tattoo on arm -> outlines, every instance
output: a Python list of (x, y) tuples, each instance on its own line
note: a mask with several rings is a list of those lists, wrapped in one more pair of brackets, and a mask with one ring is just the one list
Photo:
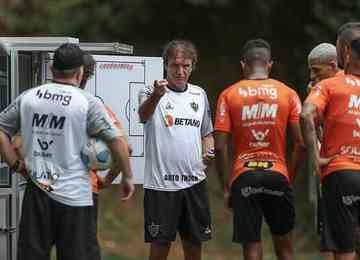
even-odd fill
[(314, 105), (310, 103), (305, 103), (303, 107), (303, 111), (301, 114), (301, 126), (305, 144), (308, 151), (309, 159), (310, 162), (312, 167), (315, 167), (316, 159), (320, 158), (319, 157), (318, 144), (317, 133), (315, 123), (315, 119), (317, 115), (317, 111), (315, 105)]

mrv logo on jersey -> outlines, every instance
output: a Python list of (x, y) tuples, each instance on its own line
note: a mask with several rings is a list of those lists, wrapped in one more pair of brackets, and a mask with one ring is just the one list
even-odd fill
[(58, 116), (52, 113), (50, 114), (42, 114), (34, 113), (32, 122), (32, 126), (34, 127), (38, 127), (52, 129), (63, 129), (66, 118), (65, 116)]
[(242, 120), (263, 119), (275, 119), (277, 115), (278, 108), (278, 104), (258, 103), (251, 105), (244, 105), (242, 109)]
[(40, 89), (36, 92), (36, 96), (40, 99), (50, 100), (55, 102), (59, 102), (60, 104), (64, 106), (68, 106), (69, 105), (72, 98), (72, 96), (58, 93), (52, 93), (48, 90), (43, 91)]
[(352, 94), (350, 97), (348, 105), (349, 111), (348, 109), (348, 113), (353, 115), (358, 116), (360, 115), (360, 96)]

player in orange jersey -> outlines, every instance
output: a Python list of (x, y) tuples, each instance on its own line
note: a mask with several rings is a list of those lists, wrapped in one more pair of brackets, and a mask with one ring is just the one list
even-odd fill
[[(262, 39), (248, 41), (243, 48), (241, 63), (244, 79), (225, 89), (218, 98), (215, 128), (215, 141), (218, 175), (226, 197), (230, 197), (229, 202), (234, 214), (234, 225), (233, 242), (242, 243), (244, 259), (249, 260), (262, 259), (261, 230), (262, 220), (264, 217), (271, 230), (276, 254), (278, 259), (287, 260), (293, 259), (292, 231), (295, 223), (295, 214), (291, 181), (295, 176), (297, 166), (296, 161), (303, 146), (299, 120), (301, 105), (299, 98), (295, 91), (279, 81), (269, 78), (272, 63), (270, 45)], [(295, 145), (293, 163), (288, 163), (285, 158), (286, 152), (286, 134), (289, 126)], [(230, 170), (228, 151), (231, 134), (233, 138), (235, 152), (234, 165), (226, 186), (224, 178)]]
[[(98, 208), (99, 198), (98, 198), (100, 190), (108, 186), (114, 180), (106, 180), (106, 177), (99, 176), (95, 170), (90, 170), (92, 188), (93, 196), (93, 212), (95, 220), (94, 225), (96, 226), (92, 229), (97, 232)], [(90, 53), (85, 53), (83, 59), (84, 57), (84, 72), (83, 79), (80, 84), (80, 89), (84, 89), (89, 79), (94, 75), (96, 62)], [(104, 104), (106, 111), (112, 122), (117, 128), (123, 130), (123, 126), (117, 118), (115, 113), (109, 107)], [(129, 188), (133, 190), (127, 194), (130, 194), (121, 200), (126, 200), (130, 198), (135, 190), (133, 185)], [(94, 241), (93, 250), (100, 250), (100, 248), (97, 241)], [(131, 145), (127, 144), (129, 153), (131, 156), (132, 150)], [(104, 103), (101, 97), (100, 100)], [(125, 132), (123, 136), (126, 136)]]
[[(310, 81), (308, 85), (308, 91), (311, 91), (312, 87), (316, 85), (319, 82), (326, 79), (331, 78), (337, 75), (341, 75), (344, 73), (338, 69), (336, 48), (333, 44), (327, 43), (321, 43), (315, 47), (311, 50), (308, 56), (308, 64), (310, 75)], [(334, 256), (331, 250), (332, 247), (328, 238), (328, 229), (324, 227), (323, 214), (323, 208), (320, 179), (316, 173), (309, 177), (315, 184), (317, 197), (314, 201), (317, 209), (317, 231), (322, 236), (320, 249), (325, 260), (333, 260)], [(322, 129), (320, 125), (317, 129), (318, 144), (320, 148), (322, 137)]]
[[(96, 62), (90, 53), (85, 53), (84, 56), (84, 74), (83, 79), (80, 84), (80, 89), (84, 89), (89, 79), (94, 75)], [(99, 191), (99, 189), (103, 188), (109, 184), (109, 182), (106, 182), (104, 178), (96, 174), (96, 171), (93, 170), (90, 172), (91, 174), (93, 191), (95, 208), (97, 208), (97, 195)], [(104, 104), (107, 113), (113, 123), (117, 128), (122, 130), (124, 129), (121, 123), (118, 119), (115, 114), (110, 107)], [(130, 156), (132, 152), (132, 147), (128, 144), (128, 149)], [(101, 98), (97, 96), (100, 100), (101, 100), (103, 104), (104, 102)], [(126, 137), (126, 135), (124, 132), (124, 136)], [(122, 198), (125, 200), (128, 198)]]
[(310, 75), (310, 82), (309, 87), (311, 87), (322, 80), (329, 78), (334, 77), (339, 71), (337, 63), (337, 58), (336, 47), (329, 43), (321, 43), (315, 47), (311, 50), (308, 56), (308, 64)]
[[(341, 75), (322, 81), (315, 86), (306, 100), (301, 117), (304, 137), (307, 145), (309, 157), (315, 170), (321, 177), (324, 208), (324, 224), (328, 229), (331, 248), (336, 260), (353, 260), (355, 256), (355, 249), (360, 210), (359, 206), (360, 184), (360, 85), (360, 22), (343, 25), (339, 30), (337, 44), (339, 65), (344, 66), (345, 75)], [(320, 152), (316, 143), (316, 124), (319, 118), (323, 118), (324, 135)]]

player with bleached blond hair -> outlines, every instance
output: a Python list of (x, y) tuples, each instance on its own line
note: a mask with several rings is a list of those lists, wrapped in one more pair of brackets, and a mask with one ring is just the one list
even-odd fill
[[(308, 56), (308, 65), (310, 76), (310, 81), (308, 85), (308, 91), (311, 91), (311, 88), (321, 81), (326, 79), (331, 78), (337, 75), (342, 75), (343, 71), (338, 69), (336, 48), (333, 44), (329, 43), (322, 43), (315, 46), (310, 52)], [(330, 260), (334, 259), (334, 255), (330, 252), (331, 244), (328, 237), (329, 237), (328, 230), (324, 227), (323, 212), (323, 207), (321, 189), (320, 181), (319, 177), (315, 172), (314, 176), (316, 177), (310, 180), (315, 180), (314, 183), (316, 183), (317, 197), (316, 205), (317, 209), (317, 231), (322, 237), (321, 241), (320, 250), (323, 254), (325, 260)], [(317, 133), (319, 141), (318, 144), (320, 148), (322, 137), (322, 128), (319, 126), (317, 129)]]
[[(358, 233), (357, 228), (359, 224), (359, 204), (356, 199), (360, 191), (360, 168), (359, 151), (360, 147), (359, 134), (359, 119), (360, 109), (358, 102), (360, 95), (359, 83), (360, 71), (360, 23), (346, 23), (338, 29), (337, 44), (338, 65), (344, 68), (344, 75), (333, 77), (316, 84), (305, 101), (301, 115), (303, 134), (312, 167), (321, 177), (325, 226), (328, 230), (331, 248), (336, 260), (353, 260), (355, 256), (355, 251)], [(321, 150), (318, 149), (316, 131), (320, 119), (324, 129)]]
[(310, 74), (310, 82), (309, 86), (310, 88), (314, 85), (322, 80), (333, 77), (339, 72), (337, 58), (336, 48), (333, 44), (329, 43), (321, 43), (313, 48), (310, 52), (308, 56), (308, 66)]

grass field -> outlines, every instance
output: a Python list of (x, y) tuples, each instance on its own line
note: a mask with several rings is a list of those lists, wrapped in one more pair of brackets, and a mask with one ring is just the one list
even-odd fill
[[(147, 259), (148, 251), (148, 245), (143, 242), (143, 191), (141, 186), (137, 186), (137, 192), (131, 201), (124, 203), (120, 202), (120, 194), (118, 186), (114, 185), (107, 190), (102, 192), (100, 200), (99, 225), (99, 236), (104, 260), (139, 260)], [(219, 190), (217, 180), (214, 172), (210, 170), (208, 181), (208, 185), (212, 210), (213, 226), (213, 239), (204, 244), (204, 260), (229, 260), (242, 259), (242, 254), (240, 245), (231, 242), (232, 232), (232, 216), (230, 212), (226, 211), (223, 204), (222, 195)], [(301, 183), (305, 183), (304, 176), (299, 176), (296, 187), (297, 224), (295, 232), (295, 245), (296, 255), (295, 259), (300, 260), (313, 260), (322, 259), (317, 250), (318, 244), (318, 238), (315, 233), (314, 224), (314, 219), (312, 205), (306, 200), (307, 194), (306, 187)], [(266, 260), (276, 259), (272, 248), (271, 237), (265, 224), (263, 230), (264, 258)], [(180, 241), (176, 241), (171, 249), (170, 255), (168, 259), (173, 260), (183, 259)]]

